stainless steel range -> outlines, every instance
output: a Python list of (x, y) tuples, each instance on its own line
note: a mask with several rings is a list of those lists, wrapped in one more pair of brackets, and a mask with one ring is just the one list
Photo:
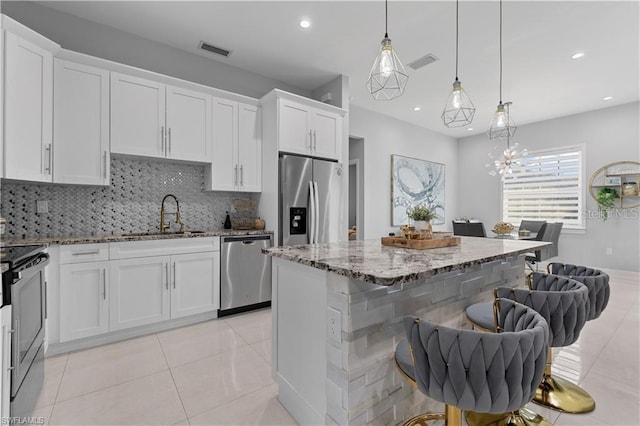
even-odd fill
[(3, 293), (3, 305), (12, 305), (11, 354), (11, 392), (10, 413), (11, 417), (25, 417), (30, 416), (39, 395), (44, 379), (44, 344), (46, 309), (46, 286), (44, 270), (49, 261), (49, 256), (44, 251), (44, 246), (29, 246), (7, 247), (1, 262)]

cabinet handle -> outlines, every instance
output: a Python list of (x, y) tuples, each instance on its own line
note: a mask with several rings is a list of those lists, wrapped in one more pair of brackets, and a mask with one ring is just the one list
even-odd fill
[(171, 152), (171, 139), (172, 141), (171, 134), (171, 128), (168, 128), (168, 149), (169, 155)]
[(173, 262), (173, 287), (175, 290), (176, 286), (176, 262)]
[(168, 266), (169, 266), (168, 262), (166, 263), (165, 264), (165, 278), (166, 276), (165, 283), (165, 287), (167, 291), (169, 288), (169, 277)]
[(238, 165), (236, 164), (234, 168), (234, 186), (237, 186), (238, 180)]
[(165, 151), (165, 137), (164, 126), (161, 126), (161, 151), (163, 155)]
[(107, 151), (105, 150), (103, 154), (103, 178), (106, 179), (107, 179)]
[(72, 253), (72, 256), (78, 256), (91, 255), (95, 255), (99, 254), (99, 250), (96, 250), (92, 251), (76, 252)]
[(316, 130), (313, 130), (313, 150), (316, 151), (317, 149), (317, 135)]
[(106, 300), (106, 269), (104, 269), (102, 270), (103, 286), (103, 300)]
[(313, 150), (313, 135), (312, 130), (309, 130), (309, 149), (312, 150)]
[(241, 164), (240, 169), (240, 186), (243, 186), (243, 167)]
[(52, 145), (50, 144), (49, 143), (45, 149), (47, 152), (47, 167), (45, 167), (45, 172), (50, 175), (51, 174), (52, 156)]

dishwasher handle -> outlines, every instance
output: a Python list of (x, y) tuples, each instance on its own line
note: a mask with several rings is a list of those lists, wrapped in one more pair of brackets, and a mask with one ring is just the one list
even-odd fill
[(222, 243), (241, 242), (244, 244), (252, 244), (257, 241), (267, 240), (271, 240), (272, 236), (267, 234), (268, 235), (245, 236), (230, 236), (222, 238)]

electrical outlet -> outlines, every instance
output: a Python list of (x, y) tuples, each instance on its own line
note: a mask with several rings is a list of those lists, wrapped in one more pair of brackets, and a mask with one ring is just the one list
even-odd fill
[(327, 310), (327, 334), (330, 339), (337, 343), (342, 343), (341, 326), (341, 312), (335, 309), (329, 307)]
[(606, 248), (606, 255), (613, 255), (613, 248)]
[(47, 213), (49, 212), (48, 205), (48, 201), (46, 200), (39, 200), (37, 201), (36, 202), (36, 213), (38, 214)]

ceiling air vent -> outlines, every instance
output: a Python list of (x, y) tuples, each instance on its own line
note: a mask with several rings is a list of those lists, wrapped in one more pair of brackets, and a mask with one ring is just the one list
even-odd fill
[(200, 42), (199, 48), (222, 56), (227, 57), (230, 55), (231, 51), (218, 47), (212, 45), (203, 41)]
[(439, 58), (432, 54), (428, 54), (408, 64), (408, 66), (416, 70), (426, 66), (438, 60)]

